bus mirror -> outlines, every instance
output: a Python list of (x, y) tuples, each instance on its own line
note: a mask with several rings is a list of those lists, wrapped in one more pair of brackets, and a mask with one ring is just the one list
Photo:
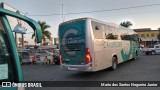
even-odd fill
[(139, 43), (142, 43), (142, 39), (140, 38), (138, 38)]

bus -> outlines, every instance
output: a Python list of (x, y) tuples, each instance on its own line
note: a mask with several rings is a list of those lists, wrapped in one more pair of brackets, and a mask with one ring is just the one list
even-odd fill
[(11, 82), (20, 83), (18, 82), (24, 81), (22, 70), (20, 62), (19, 55), (17, 49), (17, 48), (11, 27), (9, 23), (9, 21), (7, 17), (12, 17), (16, 18), (20, 20), (22, 20), (32, 27), (36, 34), (37, 43), (40, 43), (42, 39), (42, 34), (41, 29), (38, 23), (35, 21), (27, 17), (22, 15), (9, 10), (5, 9), (2, 8), (4, 4), (2, 2), (0, 9), (0, 83), (0, 89), (3, 90), (24, 90), (24, 88), (20, 87), (13, 87), (7, 86), (7, 84), (6, 83), (4, 84), (3, 82), (8, 82), (8, 85)]
[(132, 30), (131, 29), (116, 25), (112, 23), (107, 23), (97, 20), (90, 18), (79, 18), (81, 19), (76, 19), (64, 22), (59, 25), (59, 29), (58, 33), (60, 45), (60, 56), (61, 68), (65, 70), (81, 71), (92, 72), (102, 70), (107, 68), (110, 67), (114, 70), (117, 68), (117, 64), (133, 59), (136, 59), (139, 54), (139, 48), (138, 50), (139, 43), (139, 39), (137, 33)]

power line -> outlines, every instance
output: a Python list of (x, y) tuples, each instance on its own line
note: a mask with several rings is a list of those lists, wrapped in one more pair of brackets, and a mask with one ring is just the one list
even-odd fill
[(159, 13), (160, 13), (160, 12), (157, 11), (160, 11), (160, 10), (155, 10), (153, 11), (147, 11), (139, 12), (127, 13), (116, 15), (109, 16), (109, 17), (122, 15), (126, 15), (135, 14), (139, 14), (150, 13), (154, 12)]
[[(156, 6), (160, 5), (160, 4), (148, 4), (150, 5), (146, 5), (134, 6), (130, 7), (118, 8), (114, 9), (102, 10), (93, 11), (83, 12), (67, 13), (63, 13), (63, 14), (64, 15), (68, 15), (79, 14), (92, 13), (101, 12), (114, 11), (122, 10), (131, 9), (138, 8), (147, 7)], [(26, 15), (29, 16), (55, 16), (62, 15), (62, 14), (46, 14), (42, 15)]]
[[(123, 16), (133, 14), (131, 15), (136, 14), (143, 14), (155, 12), (156, 13), (160, 13), (160, 12), (157, 11), (160, 11), (160, 10), (156, 10), (154, 11), (147, 11), (139, 12), (127, 13), (115, 15), (109, 16), (107, 16), (107, 18), (109, 18), (117, 16)], [(103, 18), (104, 18), (104, 17), (100, 17)], [(105, 18), (106, 18), (106, 17), (105, 17)]]

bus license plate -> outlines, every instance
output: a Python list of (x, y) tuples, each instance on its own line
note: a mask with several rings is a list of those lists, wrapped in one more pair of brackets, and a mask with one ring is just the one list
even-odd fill
[(73, 67), (68, 67), (68, 70), (79, 70), (77, 68)]

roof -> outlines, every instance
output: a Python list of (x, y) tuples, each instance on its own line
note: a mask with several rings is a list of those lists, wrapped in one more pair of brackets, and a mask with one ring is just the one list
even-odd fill
[(157, 31), (159, 30), (151, 30), (151, 28), (141, 28), (139, 29), (132, 29), (136, 32), (147, 32), (147, 31), (151, 32), (154, 31), (152, 32)]

